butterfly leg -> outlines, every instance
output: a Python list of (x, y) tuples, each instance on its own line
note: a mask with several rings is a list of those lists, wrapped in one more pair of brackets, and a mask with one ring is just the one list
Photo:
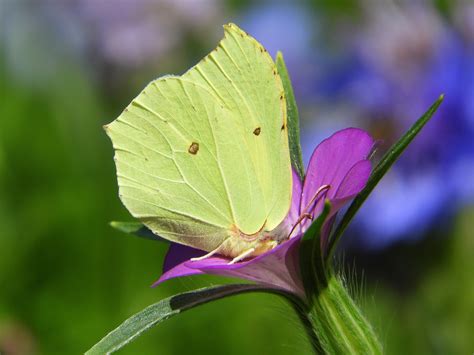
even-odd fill
[(206, 254), (200, 257), (191, 258), (190, 260), (193, 261), (198, 261), (206, 259), (214, 255), (219, 252), (220, 248), (221, 248), (222, 244), (217, 247), (217, 248)]
[(227, 264), (230, 265), (234, 264), (244, 259), (248, 256), (252, 254), (255, 250), (255, 248), (250, 248), (242, 253), (236, 257), (231, 261)]

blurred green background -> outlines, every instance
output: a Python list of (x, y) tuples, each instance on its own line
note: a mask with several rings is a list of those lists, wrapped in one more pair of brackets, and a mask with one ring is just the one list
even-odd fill
[[(304, 81), (305, 74), (332, 61), (332, 57), (321, 59), (321, 54), (339, 38), (337, 31), (349, 31), (365, 21), (361, 2), (341, 1), (317, 1), (304, 3), (305, 11), (314, 21), (287, 23), (283, 14), (273, 28), (257, 16), (274, 11), (274, 2), (226, 1), (106, 0), (30, 1), (0, 0), (0, 354), (73, 354), (83, 352), (130, 315), (163, 298), (182, 291), (229, 281), (217, 277), (201, 276), (169, 281), (153, 289), (149, 287), (160, 275), (166, 245), (127, 236), (111, 229), (107, 223), (112, 220), (131, 220), (118, 198), (111, 145), (101, 126), (113, 120), (146, 83), (160, 75), (183, 72), (213, 48), (222, 34), (222, 24), (233, 20), (260, 39), (250, 28), (260, 23), (277, 44), (282, 32), (288, 34), (286, 57), (301, 107), (303, 131), (308, 131), (312, 120), (330, 121), (332, 116), (321, 114), (320, 95), (311, 83)], [(379, 249), (346, 249), (343, 270), (351, 281), (356, 298), (375, 325), (389, 354), (471, 354), (474, 350), (474, 262), (473, 207), (468, 203), (454, 210), (446, 205), (450, 220), (440, 228), (434, 227), (415, 240), (394, 243)], [(309, 354), (310, 350), (303, 331), (289, 306), (274, 296), (254, 294), (238, 296), (199, 307), (156, 327), (120, 352), (126, 354)], [(457, 2), (438, 1), (431, 4), (440, 16), (447, 16)], [(367, 126), (349, 115), (346, 120), (350, 126)], [(303, 54), (297, 43), (302, 36), (309, 36)], [(317, 34), (298, 33), (298, 28), (318, 28)], [(379, 132), (379, 139), (387, 129), (382, 121), (372, 132)], [(296, 2), (277, 2), (287, 7), (289, 16)], [(322, 137), (305, 137), (314, 147)], [(474, 183), (466, 177), (465, 186)], [(309, 70), (300, 74), (297, 68)]]

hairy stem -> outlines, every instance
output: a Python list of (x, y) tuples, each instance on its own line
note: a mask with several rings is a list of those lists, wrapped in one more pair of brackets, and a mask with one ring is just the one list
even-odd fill
[(326, 284), (319, 289), (317, 293), (313, 296), (312, 308), (309, 314), (309, 319), (312, 325), (313, 332), (317, 337), (322, 351), (316, 351), (316, 353), (339, 354), (339, 353), (350, 354), (382, 354), (382, 347), (375, 334), (371, 326), (365, 318), (350, 296), (342, 283), (334, 274), (330, 274)]

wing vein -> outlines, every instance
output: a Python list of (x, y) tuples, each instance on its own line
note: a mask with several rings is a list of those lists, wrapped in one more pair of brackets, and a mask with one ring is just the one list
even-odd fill
[(125, 161), (121, 161), (120, 163), (129, 167), (139, 172), (154, 178), (164, 181), (172, 183), (178, 183), (182, 184), (186, 183), (184, 181), (167, 179), (150, 173), (142, 170), (138, 168), (137, 167), (127, 163)]
[[(165, 154), (150, 147), (143, 143), (123, 134), (118, 131), (114, 131), (114, 133), (123, 136), (121, 137), (125, 137), (131, 141), (153, 152), (171, 160), (173, 160), (173, 158), (172, 157)], [(124, 151), (127, 149), (120, 147), (118, 147), (120, 150)], [(114, 146), (115, 148), (118, 146)]]

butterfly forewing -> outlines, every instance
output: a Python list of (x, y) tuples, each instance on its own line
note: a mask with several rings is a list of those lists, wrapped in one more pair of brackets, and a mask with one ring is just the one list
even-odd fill
[[(291, 196), (291, 173), (287, 133), (280, 128), (286, 126), (286, 110), (283, 87), (272, 59), (263, 46), (235, 25), (225, 25), (225, 36), (216, 49), (183, 76), (185, 80), (191, 80), (209, 88), (224, 105), (237, 114), (239, 125), (244, 132), (242, 143), (248, 147), (250, 154), (248, 158), (252, 164), (254, 173), (263, 192), (263, 200), (258, 200), (257, 196), (252, 197), (259, 207), (265, 211), (268, 229), (273, 229), (278, 225), (288, 212)], [(259, 214), (247, 216), (246, 208), (237, 204), (235, 208), (238, 227), (248, 234), (256, 233), (262, 226), (262, 221)]]

